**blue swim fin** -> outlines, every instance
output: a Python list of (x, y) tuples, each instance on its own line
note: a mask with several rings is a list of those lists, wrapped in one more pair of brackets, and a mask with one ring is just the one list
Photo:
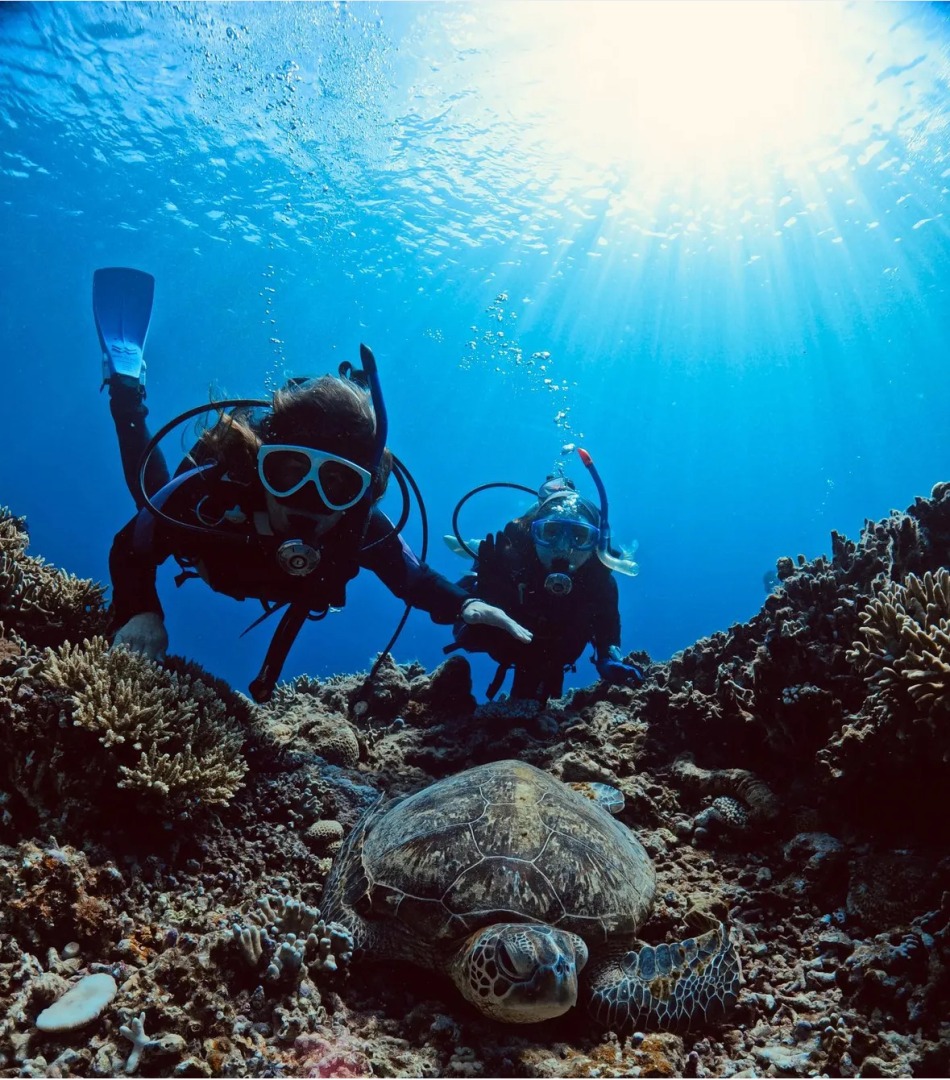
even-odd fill
[(115, 379), (127, 385), (143, 387), (145, 382), (144, 348), (152, 310), (155, 280), (151, 274), (131, 268), (112, 267), (95, 270), (93, 280), (93, 311), (102, 350), (103, 386)]

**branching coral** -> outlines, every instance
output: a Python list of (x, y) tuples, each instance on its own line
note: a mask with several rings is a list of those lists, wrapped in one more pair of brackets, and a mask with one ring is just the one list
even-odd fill
[[(103, 802), (130, 806), (142, 802), (150, 814), (165, 818), (186, 815), (199, 807), (226, 804), (241, 785), (247, 768), (242, 752), (243, 733), (254, 713), (254, 706), (210, 677), (200, 679), (194, 666), (173, 662), (171, 671), (123, 648), (110, 649), (105, 639), (98, 636), (81, 644), (49, 649), (32, 665), (19, 671), (0, 688), (0, 711), (6, 716), (11, 754), (6, 769), (10, 782), (35, 810), (55, 803), (58, 814), (68, 812), (67, 792), (94, 809), (97, 787), (109, 791)], [(117, 797), (116, 788), (130, 798)]]
[(900, 704), (908, 695), (922, 715), (933, 717), (937, 713), (950, 711), (950, 571), (942, 567), (933, 574), (928, 571), (923, 576), (909, 575), (903, 585), (889, 586), (868, 604), (861, 616), (863, 625), (860, 630), (867, 641), (856, 641), (847, 655), (849, 659), (863, 670), (871, 682), (888, 699)]
[(860, 632), (864, 639), (855, 641), (846, 657), (866, 679), (866, 697), (860, 709), (850, 714), (817, 755), (818, 763), (854, 798), (873, 790), (873, 807), (885, 823), (897, 822), (934, 836), (946, 833), (946, 816), (931, 811), (942, 799), (950, 774), (950, 572), (941, 567), (920, 577), (908, 574), (903, 583), (883, 585), (862, 611)]
[(94, 733), (103, 747), (127, 754), (129, 763), (118, 760), (119, 787), (155, 794), (183, 809), (196, 804), (225, 804), (240, 786), (247, 767), (240, 753), (242, 734), (223, 699), (194, 674), (171, 672), (123, 648), (110, 649), (104, 638), (95, 638), (79, 647), (67, 644), (58, 650), (47, 650), (42, 671), (50, 683), (68, 691), (73, 724)]
[(105, 607), (103, 586), (56, 569), (42, 559), (25, 554), (29, 541), (24, 519), (13, 517), (5, 507), (0, 506), (0, 619), (34, 645), (46, 646), (59, 644), (68, 638), (74, 640), (105, 632), (108, 621)]

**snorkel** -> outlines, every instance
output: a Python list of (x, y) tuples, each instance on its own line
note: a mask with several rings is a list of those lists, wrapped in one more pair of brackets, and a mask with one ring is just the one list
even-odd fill
[(608, 499), (605, 486), (594, 463), (591, 455), (581, 447), (576, 447), (578, 455), (588, 471), (597, 489), (600, 501), (600, 537), (597, 549), (597, 555), (602, 564), (611, 570), (629, 576), (636, 576), (639, 568), (631, 556), (616, 553), (611, 549), (608, 510)]
[(361, 342), (360, 347), (360, 355), (369, 384), (371, 398), (376, 418), (376, 436), (374, 450), (373, 469), (378, 468), (384, 452), (388, 435), (388, 418), (380, 384), (377, 366), (373, 352), (369, 347)]
[(339, 365), (339, 376), (353, 381), (369, 390), (376, 421), (376, 429), (373, 452), (372, 469), (377, 470), (382, 460), (388, 434), (388, 418), (380, 383), (376, 361), (372, 349), (360, 342), (360, 358), (364, 367), (357, 371), (347, 360)]

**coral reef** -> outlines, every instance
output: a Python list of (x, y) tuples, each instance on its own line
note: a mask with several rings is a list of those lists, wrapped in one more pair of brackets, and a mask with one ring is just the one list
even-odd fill
[[(597, 684), (544, 707), (505, 700), (476, 707), (465, 658), (455, 656), (434, 672), (384, 661), (375, 687), (363, 674), (293, 681), (261, 709), (180, 659), (159, 667), (105, 646), (101, 593), (28, 556), (22, 521), (0, 512), (0, 904), (0, 1076), (532, 1076), (945, 1075), (950, 1067), (950, 824), (943, 809), (947, 785), (950, 484), (902, 512), (866, 524), (857, 542), (832, 534), (830, 557), (780, 559), (776, 586), (754, 618), (694, 644), (664, 664), (637, 657), (648, 677), (636, 690)], [(377, 797), (402, 795), (468, 766), (511, 756), (531, 763), (570, 783), (619, 788), (619, 820), (636, 829), (657, 868), (657, 904), (645, 932), (651, 943), (674, 942), (697, 917), (728, 918), (742, 961), (743, 983), (735, 1010), (723, 1022), (683, 1033), (598, 1033), (580, 1009), (543, 1025), (495, 1025), (467, 1007), (450, 984), (411, 967), (380, 966), (350, 948), (319, 916), (322, 886), (339, 843)], [(116, 996), (81, 1029), (42, 1031), (37, 1018), (84, 979), (101, 975), (115, 981)]]
[[(207, 807), (226, 804), (241, 785), (247, 767), (241, 746), (253, 717), (253, 705), (195, 667), (176, 660), (163, 667), (123, 648), (110, 649), (106, 638), (96, 637), (79, 645), (66, 644), (50, 649), (0, 680), (0, 716), (5, 724), (7, 753), (0, 769), (2, 787), (11, 797), (11, 814), (27, 808), (50, 830), (64, 836), (72, 816), (88, 817), (89, 811), (130, 812), (162, 818), (181, 818)], [(63, 768), (70, 761), (79, 767)]]
[(29, 542), (25, 519), (14, 517), (6, 507), (0, 505), (0, 619), (7, 628), (6, 636), (15, 633), (34, 646), (42, 647), (61, 644), (67, 640), (77, 641), (106, 631), (109, 620), (105, 608), (104, 587), (87, 579), (81, 579), (51, 566), (42, 559), (26, 554)]
[(927, 570), (922, 579), (911, 573), (902, 585), (889, 585), (861, 613), (861, 633), (867, 640), (857, 642), (847, 655), (899, 710), (910, 702), (917, 706), (920, 716), (933, 724), (950, 711), (950, 570), (941, 568), (934, 574)]
[(299, 980), (303, 974), (320, 971), (334, 971), (351, 959), (353, 947), (353, 936), (343, 927), (323, 920), (318, 909), (287, 897), (267, 895), (259, 899), (248, 915), (247, 924), (234, 924), (232, 932), (246, 963), (254, 970), (264, 969), (264, 979), (274, 982), (285, 980)]
[[(939, 484), (930, 497), (878, 523), (867, 522), (858, 543), (832, 533), (832, 558), (778, 560), (779, 585), (751, 621), (700, 641), (653, 671), (653, 678), (640, 693), (642, 717), (649, 722), (648, 758), (653, 763), (690, 750), (703, 768), (742, 768), (760, 777), (799, 826), (836, 831), (850, 827), (853, 814), (896, 842), (902, 829), (911, 840), (948, 838), (948, 821), (932, 813), (933, 802), (948, 780), (947, 725), (942, 721), (945, 652), (947, 571), (942, 565), (950, 549), (950, 485)], [(893, 665), (887, 658), (892, 647), (897, 649)]]

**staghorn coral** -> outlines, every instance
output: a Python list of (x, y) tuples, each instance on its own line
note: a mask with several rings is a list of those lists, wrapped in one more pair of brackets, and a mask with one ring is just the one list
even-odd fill
[(108, 625), (103, 586), (88, 579), (82, 579), (51, 566), (45, 560), (26, 554), (29, 541), (25, 520), (14, 517), (6, 507), (0, 506), (0, 618), (8, 625), (7, 636), (13, 630), (31, 644), (42, 647), (60, 644), (67, 639), (78, 640), (106, 631)]
[(209, 676), (198, 677), (199, 668), (174, 660), (167, 669), (123, 648), (110, 649), (105, 639), (97, 637), (76, 646), (68, 644), (47, 651), (33, 663), (0, 682), (0, 716), (6, 724), (9, 753), (0, 768), (9, 788), (55, 832), (65, 826), (66, 819), (135, 808), (159, 819), (187, 816), (200, 808), (226, 804), (242, 784), (247, 768), (242, 752), (243, 733), (254, 717), (254, 706)]
[(928, 571), (921, 577), (911, 573), (902, 584), (884, 588), (867, 606), (861, 615), (862, 624), (860, 631), (867, 641), (856, 641), (846, 656), (866, 674), (873, 686), (879, 688), (886, 700), (900, 704), (909, 697), (921, 715), (932, 718), (941, 713), (950, 713), (950, 571), (942, 567), (934, 573)]
[[(67, 644), (58, 650), (48, 650), (40, 666), (44, 677), (51, 685), (67, 691), (72, 724), (95, 734), (103, 747), (117, 754), (118, 787), (160, 797), (163, 802), (184, 810), (196, 805), (225, 805), (241, 784), (247, 767), (240, 753), (242, 735), (224, 699), (189, 671), (178, 675), (122, 647), (111, 649), (104, 638), (95, 638), (78, 647)], [(238, 709), (247, 715), (249, 706)]]

